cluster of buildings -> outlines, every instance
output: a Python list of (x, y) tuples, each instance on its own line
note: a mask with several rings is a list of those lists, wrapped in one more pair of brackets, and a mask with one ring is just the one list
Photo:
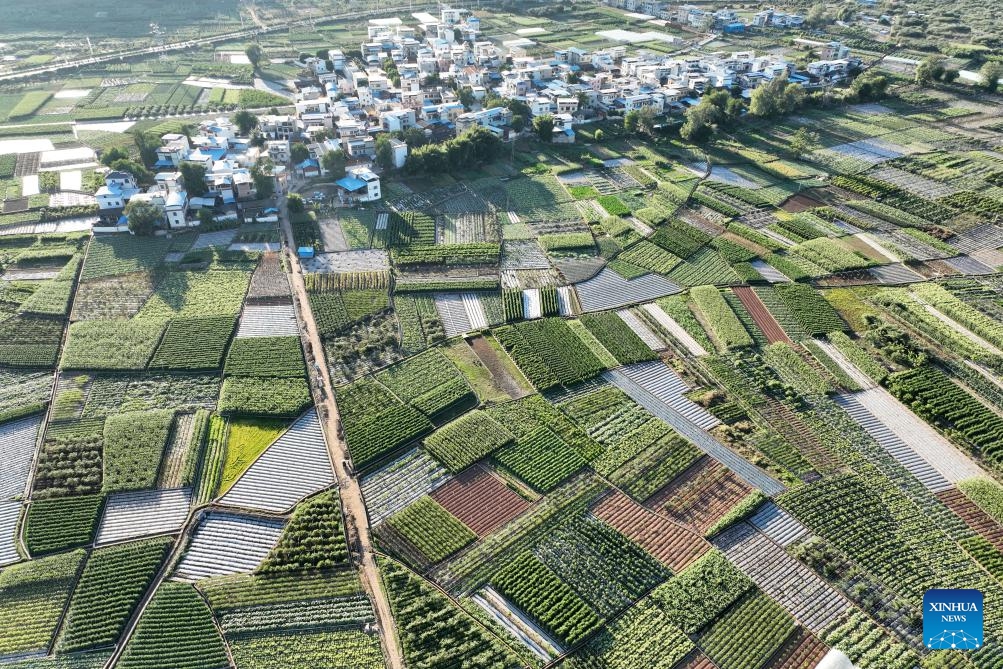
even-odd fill
[[(547, 114), (555, 118), (554, 142), (574, 142), (574, 125), (588, 117), (618, 115), (650, 105), (658, 112), (681, 111), (706, 90), (717, 87), (739, 87), (747, 94), (763, 82), (782, 75), (811, 88), (831, 85), (845, 78), (854, 64), (847, 49), (838, 43), (827, 45), (823, 59), (801, 72), (779, 55), (748, 52), (712, 55), (672, 56), (642, 52), (629, 56), (625, 45), (591, 51), (575, 47), (560, 49), (547, 56), (531, 55), (535, 43), (527, 37), (497, 44), (482, 38), (479, 20), (466, 10), (441, 7), (438, 17), (423, 11), (412, 14), (418, 25), (406, 25), (398, 18), (372, 19), (357, 57), (335, 49), (325, 58), (308, 58), (303, 61), (306, 75), (299, 80), (295, 113), (262, 117), (260, 121), (270, 154), (279, 162), (286, 157), (290, 140), (306, 142), (311, 157), (293, 168), (305, 176), (324, 175), (324, 153), (341, 150), (351, 164), (372, 160), (376, 152), (376, 137), (381, 133), (403, 133), (417, 128), (429, 141), (442, 141), (479, 124), (506, 140), (532, 123), (533, 117)], [(739, 20), (734, 10), (705, 11), (691, 5), (675, 7), (633, 0), (604, 0), (610, 4), (701, 27), (730, 25)], [(755, 16), (767, 25), (795, 27), (804, 21), (800, 16), (767, 10)], [(482, 104), (492, 98), (519, 100), (527, 111), (517, 115), (508, 107)], [(393, 139), (393, 166), (403, 166), (409, 146)]]
[[(251, 169), (263, 153), (260, 149), (251, 145), (249, 139), (238, 137), (236, 128), (226, 117), (200, 123), (197, 134), (192, 137), (178, 133), (169, 133), (162, 136), (161, 145), (156, 150), (154, 185), (145, 189), (140, 188), (134, 175), (114, 170), (105, 174), (105, 185), (95, 193), (102, 227), (123, 227), (126, 223), (124, 209), (131, 201), (147, 200), (163, 212), (163, 224), (173, 230), (198, 225), (198, 210), (208, 209), (216, 219), (238, 218), (241, 202), (253, 200), (256, 196)], [(201, 166), (205, 182), (199, 186), (185, 183), (181, 168), (185, 163)]]
[[(589, 118), (621, 115), (650, 106), (659, 114), (682, 111), (696, 103), (704, 92), (715, 88), (740, 89), (745, 96), (757, 87), (780, 76), (810, 89), (828, 86), (846, 79), (858, 63), (843, 44), (800, 41), (820, 52), (821, 59), (800, 70), (780, 55), (748, 52), (668, 55), (640, 50), (629, 54), (625, 44), (592, 51), (572, 46), (542, 56), (529, 37), (497, 44), (482, 37), (480, 22), (466, 10), (441, 7), (438, 17), (423, 11), (412, 14), (418, 25), (408, 26), (398, 18), (372, 19), (356, 56), (336, 49), (304, 58), (292, 111), (258, 117), (263, 146), (252, 146), (248, 138), (239, 137), (226, 118), (202, 124), (196, 137), (168, 133), (157, 151), (156, 186), (145, 191), (115, 172), (97, 195), (103, 219), (114, 221), (131, 198), (146, 197), (163, 209), (166, 224), (173, 228), (193, 224), (196, 209), (211, 207), (216, 215), (230, 215), (229, 209), (255, 196), (251, 168), (263, 154), (272, 159), (279, 179), (326, 177), (329, 153), (337, 152), (349, 172), (337, 181), (342, 202), (366, 202), (381, 198), (380, 180), (374, 164), (380, 134), (389, 136), (389, 164), (404, 167), (409, 149), (402, 137), (440, 142), (479, 125), (506, 140), (531, 127), (534, 117), (550, 115), (554, 120), (553, 142), (575, 142), (574, 126)], [(676, 7), (634, 0), (603, 0), (612, 5), (695, 26), (728, 26), (740, 21), (732, 9), (707, 12), (689, 4)], [(179, 169), (186, 162), (202, 165), (205, 174), (204, 195), (190, 198)], [(754, 15), (753, 25), (797, 27), (802, 17), (766, 9)], [(295, 164), (291, 164), (296, 142), (306, 146), (306, 158), (299, 149)]]
[(717, 30), (727, 33), (743, 32), (749, 26), (760, 28), (800, 29), (804, 27), (805, 17), (799, 14), (779, 11), (773, 8), (768, 8), (754, 14), (750, 23), (746, 23), (735, 11), (727, 8), (715, 10), (688, 4), (674, 6), (653, 0), (603, 0), (605, 4), (632, 12), (644, 14), (655, 18), (697, 30)]

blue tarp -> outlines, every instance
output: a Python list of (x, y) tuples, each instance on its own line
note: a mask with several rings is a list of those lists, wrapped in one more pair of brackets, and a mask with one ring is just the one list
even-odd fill
[(366, 182), (363, 181), (354, 177), (347, 176), (336, 181), (336, 184), (347, 191), (352, 192), (362, 189), (366, 187)]

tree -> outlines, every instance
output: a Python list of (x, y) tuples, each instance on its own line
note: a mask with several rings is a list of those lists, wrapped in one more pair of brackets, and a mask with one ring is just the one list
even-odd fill
[(804, 127), (801, 127), (792, 134), (790, 142), (790, 149), (795, 158), (800, 159), (805, 155), (816, 149), (819, 145), (819, 134)]
[(999, 85), (999, 81), (1003, 76), (1003, 63), (996, 61), (989, 61), (984, 64), (980, 70), (980, 83), (983, 88), (990, 92), (997, 92)]
[(605, 134), (602, 129), (597, 129), (594, 133), (593, 138), (596, 143), (601, 143), (605, 137)]
[(343, 151), (339, 150), (325, 152), (322, 157), (322, 164), (325, 170), (330, 173), (330, 176), (336, 180), (344, 176), (347, 163), (347, 159)]
[(129, 153), (120, 147), (112, 147), (103, 153), (101, 157), (101, 163), (109, 167), (113, 163), (119, 160), (129, 160)]
[(631, 134), (636, 132), (638, 128), (639, 118), (639, 113), (635, 110), (631, 110), (624, 115), (623, 125), (624, 131)]
[(245, 110), (241, 110), (234, 115), (233, 120), (236, 125), (241, 135), (248, 135), (258, 124), (258, 118), (251, 113)]
[(517, 133), (521, 132), (525, 129), (526, 125), (526, 118), (520, 114), (514, 114), (511, 119), (510, 123), (510, 127)]
[(657, 112), (653, 106), (647, 105), (642, 107), (637, 113), (637, 127), (639, 131), (650, 136), (654, 133), (655, 120), (657, 116)]
[(270, 158), (262, 158), (258, 162), (252, 169), (251, 173), (255, 188), (256, 193), (258, 198), (263, 199), (271, 197), (274, 193), (274, 179), (273, 175), (274, 165)]
[(780, 100), (787, 85), (786, 77), (776, 76), (768, 82), (757, 87), (752, 93), (750, 100), (749, 113), (755, 116), (765, 118), (778, 115), (780, 106)]
[(468, 86), (464, 86), (459, 88), (457, 92), (460, 103), (467, 109), (471, 108), (475, 102), (474, 92), (472, 88)]
[(753, 91), (750, 101), (749, 113), (755, 116), (766, 118), (781, 116), (797, 109), (803, 104), (805, 97), (805, 90), (798, 84), (789, 83), (785, 77), (777, 76), (765, 84), (760, 86)]
[(320, 60), (326, 60), (329, 56), (329, 49), (320, 49), (315, 53), (316, 57)]
[(942, 57), (931, 55), (926, 58), (917, 65), (914, 75), (914, 82), (922, 86), (929, 85), (931, 82), (941, 80), (945, 71)]
[(120, 171), (132, 174), (140, 184), (148, 185), (153, 183), (153, 175), (145, 166), (135, 161), (124, 159), (117, 159), (109, 165), (110, 169), (114, 171)]
[(428, 140), (423, 129), (416, 127), (410, 127), (403, 131), (403, 139), (407, 144), (410, 150), (416, 149), (426, 144)]
[(205, 228), (210, 227), (213, 223), (213, 214), (211, 209), (205, 208), (200, 208), (198, 212), (198, 218), (200, 223), (200, 227)]
[(389, 170), (394, 167), (393, 163), (394, 155), (393, 148), (391, 145), (391, 138), (385, 134), (379, 134), (375, 141), (375, 159), (377, 164), (384, 170)]
[(544, 114), (533, 119), (533, 127), (540, 140), (544, 142), (550, 142), (553, 136), (554, 124), (554, 120), (552, 116), (548, 114)]
[(825, 4), (821, 3), (817, 3), (812, 6), (806, 16), (805, 21), (810, 27), (817, 28), (821, 27), (830, 22), (827, 14)]
[(293, 193), (288, 196), (287, 201), (288, 213), (301, 213), (304, 211), (305, 207), (304, 201), (300, 195), (296, 193)]
[(949, 67), (944, 69), (942, 76), (942, 80), (946, 83), (952, 83), (956, 81), (959, 77), (960, 73), (959, 69), (953, 67)]
[(858, 101), (863, 102), (876, 101), (882, 99), (885, 95), (890, 81), (885, 75), (877, 73), (873, 71), (868, 71), (856, 78), (851, 86), (851, 91), (856, 97)]
[(206, 193), (206, 186), (205, 182), (206, 170), (204, 165), (185, 161), (181, 164), (180, 171), (184, 180), (186, 190), (191, 196), (200, 197)]
[(462, 30), (458, 27), (454, 27), (453, 32), (453, 41), (458, 43), (462, 43), (464, 41), (463, 36)]
[(684, 140), (696, 143), (701, 143), (709, 139), (714, 132), (722, 113), (720, 109), (709, 100), (702, 100), (701, 103), (687, 110), (684, 123), (680, 129), (680, 135)]
[(256, 71), (263, 59), (264, 55), (262, 48), (256, 44), (250, 44), (245, 50), (245, 54), (253, 67)]
[(125, 214), (128, 220), (128, 228), (133, 234), (141, 236), (149, 236), (153, 234), (154, 230), (162, 221), (162, 211), (149, 200), (133, 198), (125, 208)]
[(291, 143), (290, 152), (291, 162), (296, 165), (308, 159), (310, 156), (309, 150), (305, 144), (299, 142)]

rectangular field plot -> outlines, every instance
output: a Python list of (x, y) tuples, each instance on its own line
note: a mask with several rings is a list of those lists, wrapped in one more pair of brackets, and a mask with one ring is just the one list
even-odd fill
[(432, 493), (431, 497), (481, 538), (508, 522), (529, 508), (530, 503), (511, 490), (500, 480), (476, 464), (455, 477)]
[(583, 312), (598, 311), (620, 308), (635, 303), (644, 302), (680, 292), (681, 288), (676, 284), (655, 274), (648, 274), (628, 280), (608, 268), (603, 268), (596, 276), (575, 285), (575, 287)]
[(221, 504), (250, 509), (279, 512), (289, 509), (305, 496), (329, 486), (335, 481), (325, 439), (316, 411), (312, 409), (301, 417), (256, 460), (220, 500)]
[(0, 501), (0, 566), (16, 562), (20, 559), (17, 549), (16, 531), (21, 509), (21, 503), (14, 501)]
[(175, 576), (182, 580), (193, 581), (208, 577), (253, 571), (258, 567), (280, 538), (284, 524), (282, 520), (266, 519), (227, 513), (212, 512), (206, 515), (196, 530), (187, 551), (177, 567)]
[(185, 488), (181, 489), (130, 492), (113, 494), (108, 499), (98, 531), (96, 543), (101, 545), (138, 537), (178, 531), (187, 517), (191, 498), (191, 491)]
[(0, 425), (0, 501), (22, 496), (28, 479), (42, 417), (38, 415)]
[(804, 626), (816, 634), (821, 633), (852, 605), (847, 600), (813, 571), (790, 556), (778, 545), (746, 523), (741, 523), (723, 532), (713, 542), (729, 559), (752, 579), (762, 590), (779, 603)]
[(710, 546), (702, 536), (674, 521), (655, 514), (634, 502), (625, 495), (617, 492), (606, 497), (592, 508), (592, 514), (639, 545), (674, 572), (679, 572), (709, 550)]
[(296, 336), (300, 333), (293, 305), (245, 305), (240, 321), (236, 337)]
[(935, 492), (949, 488), (950, 484), (984, 475), (981, 468), (885, 390), (881, 388), (872, 388), (857, 393), (838, 396), (837, 400), (866, 431), (895, 458), (929, 488)]

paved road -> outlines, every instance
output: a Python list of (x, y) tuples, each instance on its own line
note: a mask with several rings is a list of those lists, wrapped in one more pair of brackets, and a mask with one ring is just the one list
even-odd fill
[[(305, 329), (307, 340), (315, 356), (316, 366), (311, 371), (311, 379), (320, 416), (325, 425), (326, 441), (339, 483), (342, 508), (344, 513), (349, 536), (349, 542), (359, 548), (358, 560), (363, 582), (373, 601), (376, 621), (380, 629), (384, 653), (389, 669), (404, 669), (404, 663), (389, 602), (384, 591), (372, 547), (371, 530), (358, 479), (347, 467), (349, 458), (347, 446), (340, 433), (340, 418), (326, 361), (326, 357), (308, 299), (301, 266), (297, 257), (291, 250), (296, 248), (283, 197), (281, 201), (281, 224), (286, 243), (291, 271), (290, 275), (301, 327)], [(322, 385), (320, 391), (315, 387), (318, 379)]]
[[(307, 18), (260, 27), (251, 28), (235, 32), (155, 46), (121, 51), (61, 62), (4, 74), (0, 74), (0, 81), (18, 80), (96, 64), (123, 60), (140, 56), (192, 49), (199, 46), (236, 41), (286, 29), (297, 26), (312, 25), (343, 19), (360, 19), (370, 16), (405, 14), (412, 12), (435, 7), (435, 3), (422, 2), (409, 6), (391, 7), (367, 11)], [(256, 13), (253, 18), (257, 20)]]

